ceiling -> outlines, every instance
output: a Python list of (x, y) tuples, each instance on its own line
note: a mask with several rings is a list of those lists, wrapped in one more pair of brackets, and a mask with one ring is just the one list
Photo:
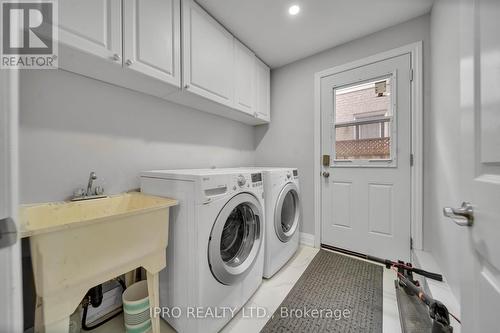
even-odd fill
[[(197, 2), (259, 56), (264, 61), (273, 68), (279, 67), (321, 51), (370, 34), (383, 29), (422, 15), (430, 11), (433, 0), (254, 0), (197, 0)], [(300, 5), (301, 9), (299, 15), (293, 16), (288, 15), (288, 8), (294, 4)]]

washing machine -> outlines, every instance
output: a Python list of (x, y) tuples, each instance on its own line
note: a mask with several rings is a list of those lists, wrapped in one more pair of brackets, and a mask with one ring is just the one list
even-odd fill
[(294, 168), (258, 168), (263, 172), (266, 214), (265, 224), (266, 228), (264, 269), (263, 274), (264, 278), (270, 278), (294, 255), (298, 248), (299, 244), (299, 234), (300, 212), (299, 179), (298, 170)]
[(178, 332), (217, 332), (238, 312), (258, 288), (262, 281), (264, 260), (264, 227), (263, 174), (257, 171), (209, 169), (207, 170), (166, 170), (143, 172), (141, 176), (141, 189), (144, 193), (175, 198), (179, 201), (179, 205), (171, 209), (166, 268), (160, 274), (160, 304), (162, 308), (161, 316)]

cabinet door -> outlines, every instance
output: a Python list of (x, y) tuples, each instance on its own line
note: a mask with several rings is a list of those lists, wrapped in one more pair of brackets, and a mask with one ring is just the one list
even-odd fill
[(124, 64), (129, 68), (155, 78), (175, 85), (180, 87), (180, 0), (149, 0), (145, 1), (135, 0), (126, 0), (124, 4)]
[(247, 48), (235, 38), (234, 44), (235, 60), (235, 107), (240, 110), (250, 114), (254, 115), (255, 111), (255, 79), (256, 69), (255, 71), (256, 63), (254, 53)]
[(256, 58), (256, 67), (255, 65), (256, 73), (255, 75), (256, 79), (256, 95), (256, 109), (257, 117), (261, 119), (266, 121), (270, 121), (270, 70), (268, 66), (260, 60)]
[(61, 43), (99, 57), (111, 60), (121, 64), (122, 62), (121, 0), (65, 0), (58, 2), (59, 18), (59, 39)]
[(192, 0), (183, 1), (183, 59), (184, 83), (187, 90), (214, 101), (232, 107), (234, 99), (234, 74), (233, 36), (222, 26), (198, 5)]

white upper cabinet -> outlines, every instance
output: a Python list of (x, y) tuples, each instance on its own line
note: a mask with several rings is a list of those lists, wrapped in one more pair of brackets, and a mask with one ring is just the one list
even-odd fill
[(234, 69), (233, 36), (222, 26), (197, 4), (191, 0), (184, 0), (183, 5), (183, 72), (185, 88), (189, 91), (206, 98), (224, 105), (232, 107), (234, 103)]
[(255, 95), (256, 115), (258, 118), (268, 122), (270, 121), (270, 68), (264, 63), (257, 58), (255, 58)]
[(59, 38), (60, 42), (68, 46), (117, 63), (122, 64), (122, 23), (121, 0), (65, 0), (58, 2), (59, 9)]
[(257, 58), (255, 54), (240, 42), (199, 5), (193, 0), (60, 0), (59, 5), (59, 31), (60, 51), (59, 66), (65, 70), (155, 96), (207, 112), (250, 124), (261, 124), (269, 122), (269, 68)]
[(235, 38), (234, 43), (235, 67), (235, 107), (240, 110), (249, 114), (255, 115), (255, 78), (256, 70), (255, 57), (254, 53), (237, 40)]
[(165, 82), (180, 87), (181, 81), (180, 48), (180, 0), (149, 0), (145, 1), (135, 0), (125, 0), (124, 5), (124, 34), (123, 38), (124, 46), (124, 65), (128, 68)]

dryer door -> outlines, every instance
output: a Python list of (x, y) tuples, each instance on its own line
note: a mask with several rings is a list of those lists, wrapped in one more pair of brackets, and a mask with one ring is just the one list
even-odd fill
[(246, 276), (253, 266), (261, 247), (262, 240), (263, 220), (263, 215), (261, 205), (257, 199), (252, 195), (248, 193), (239, 193), (229, 200), (220, 212), (216, 220), (212, 229), (209, 242), (208, 255), (209, 264), (214, 277), (220, 282), (227, 285), (231, 285), (240, 281)]
[(297, 230), (300, 216), (298, 188), (294, 183), (287, 183), (279, 193), (275, 209), (274, 218), (274, 225), (277, 236), (283, 242), (289, 241)]

